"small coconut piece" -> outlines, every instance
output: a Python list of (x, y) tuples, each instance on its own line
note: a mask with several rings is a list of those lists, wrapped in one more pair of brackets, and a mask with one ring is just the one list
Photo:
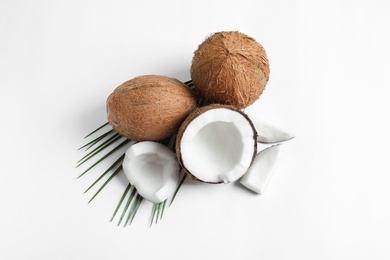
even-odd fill
[(265, 122), (254, 117), (250, 117), (250, 118), (254, 125), (258, 134), (257, 140), (259, 143), (268, 144), (273, 144), (287, 141), (293, 139), (295, 136), (279, 127), (269, 123)]
[(257, 151), (256, 132), (252, 123), (248, 117), (242, 112), (231, 106), (213, 104), (196, 109), (188, 116), (179, 129), (176, 141), (176, 153), (180, 163), (188, 175), (197, 180), (208, 183), (228, 183), (233, 182), (240, 178), (247, 170), (251, 164)]
[(144, 198), (154, 203), (159, 203), (165, 200), (173, 194), (179, 179), (179, 174), (180, 168), (176, 156), (172, 150), (161, 144), (155, 142), (145, 141), (134, 144), (126, 151), (123, 163), (123, 169), (126, 176), (129, 181), (136, 189), (139, 194)]
[(186, 116), (197, 106), (197, 99), (192, 90), (183, 83), (176, 79), (157, 75), (146, 75), (137, 77), (125, 82), (116, 88), (109, 96), (107, 100), (107, 111), (108, 121), (116, 132), (129, 139), (137, 141), (157, 141), (168, 137), (175, 133)]
[(201, 97), (212, 103), (216, 103), (232, 105), (240, 109), (242, 109), (254, 103), (262, 93), (269, 79), (270, 70), (269, 63), (265, 50), (256, 40), (240, 32), (234, 31), (228, 32), (218, 32), (213, 34), (202, 43), (194, 53), (191, 68), (191, 77), (198, 92)]
[(281, 147), (281, 143), (270, 147), (260, 152), (256, 157), (253, 163), (249, 169), (240, 180), (240, 183), (249, 189), (259, 194), (263, 194), (276, 167), (278, 163), (280, 157)]

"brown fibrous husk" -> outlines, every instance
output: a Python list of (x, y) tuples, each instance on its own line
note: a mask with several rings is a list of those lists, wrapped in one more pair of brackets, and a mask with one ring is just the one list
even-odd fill
[(119, 86), (111, 93), (107, 99), (107, 113), (108, 121), (116, 132), (129, 139), (136, 141), (158, 141), (173, 135), (190, 112), (194, 110), (197, 106), (197, 98), (194, 92), (190, 88), (180, 81), (176, 79), (164, 76), (156, 75), (142, 75), (125, 82)]
[(191, 77), (195, 85), (200, 96), (210, 102), (231, 105), (241, 109), (253, 104), (261, 95), (269, 79), (270, 70), (269, 63), (265, 50), (262, 45), (252, 38), (240, 32), (234, 31), (228, 32), (218, 32), (213, 34), (200, 44), (194, 54), (191, 69)]
[(192, 111), (183, 122), (180, 127), (177, 133), (175, 146), (176, 154), (179, 162), (182, 167), (187, 175), (193, 179), (197, 180), (201, 182), (213, 184), (220, 184), (224, 182), (207, 182), (199, 179), (190, 172), (186, 167), (186, 163), (183, 161), (181, 153), (181, 140), (184, 133), (191, 122), (196, 118), (207, 111), (214, 109), (223, 108), (232, 110), (242, 115), (248, 122), (252, 128), (254, 134), (253, 138), (254, 142), (254, 150), (251, 163), (252, 164), (257, 153), (257, 132), (254, 125), (250, 119), (246, 114), (235, 107), (230, 105), (218, 104), (213, 104), (199, 107)]

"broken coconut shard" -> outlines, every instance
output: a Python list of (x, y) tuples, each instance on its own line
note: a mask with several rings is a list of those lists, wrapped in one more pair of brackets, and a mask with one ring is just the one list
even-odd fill
[(240, 178), (247, 170), (251, 164), (257, 151), (257, 133), (250, 119), (242, 112), (231, 106), (217, 105), (210, 105), (196, 109), (190, 114), (183, 123), (179, 130), (176, 141), (176, 154), (181, 165), (188, 175), (200, 181), (208, 183), (228, 183), (233, 182)]
[(146, 199), (154, 203), (159, 203), (165, 200), (173, 194), (179, 179), (179, 175), (180, 167), (175, 155), (169, 148), (159, 143), (149, 141), (145, 141), (134, 144), (126, 151), (124, 160), (123, 161), (123, 170), (128, 180), (137, 190), (140, 195)]
[(264, 122), (260, 120), (255, 117), (250, 117), (250, 118), (254, 125), (258, 134), (257, 140), (259, 143), (268, 144), (272, 144), (284, 142), (292, 139), (296, 136), (286, 131), (281, 128), (271, 124)]
[(250, 167), (245, 175), (240, 179), (240, 183), (250, 190), (259, 194), (263, 194), (272, 175), (278, 163), (280, 157), (281, 147), (281, 143), (270, 147), (260, 152), (256, 157), (253, 163)]

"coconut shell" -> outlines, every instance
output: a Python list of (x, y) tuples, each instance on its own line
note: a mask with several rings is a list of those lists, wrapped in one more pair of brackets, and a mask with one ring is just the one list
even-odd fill
[(201, 97), (212, 103), (216, 103), (232, 105), (240, 109), (244, 108), (254, 103), (261, 95), (269, 79), (270, 70), (269, 63), (265, 50), (256, 40), (240, 32), (233, 31), (231, 32), (221, 32), (215, 33), (206, 39), (198, 48), (194, 53), (191, 68), (191, 77), (198, 92)]
[(212, 109), (223, 108), (230, 109), (239, 113), (248, 121), (252, 128), (254, 133), (253, 140), (254, 138), (254, 152), (252, 158), (251, 165), (257, 153), (257, 132), (254, 125), (248, 116), (244, 113), (233, 106), (226, 105), (220, 104), (212, 104), (205, 106), (196, 108), (195, 110), (191, 112), (183, 122), (180, 127), (177, 134), (176, 139), (175, 148), (177, 157), (180, 164), (188, 176), (192, 177), (191, 178), (202, 182), (214, 184), (219, 184), (223, 182), (214, 183), (216, 182), (206, 182), (199, 179), (190, 172), (186, 167), (185, 162), (183, 162), (181, 152), (181, 140), (184, 133), (190, 123), (196, 118), (205, 112)]
[(107, 99), (107, 113), (108, 121), (116, 132), (129, 139), (137, 141), (157, 141), (168, 137), (174, 134), (188, 114), (196, 108), (197, 104), (197, 98), (193, 91), (183, 83), (176, 79), (157, 75), (145, 75), (137, 77), (125, 82), (119, 86), (111, 93)]

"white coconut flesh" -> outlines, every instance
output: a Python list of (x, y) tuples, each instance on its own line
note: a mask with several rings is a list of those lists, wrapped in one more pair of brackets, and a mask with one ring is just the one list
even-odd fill
[(256, 135), (255, 131), (249, 120), (242, 114), (236, 111), (225, 108), (215, 108), (206, 111), (191, 121), (184, 132), (180, 142), (181, 148), (181, 160), (186, 170), (198, 179), (204, 182), (217, 183), (226, 183), (233, 182), (238, 179), (246, 172), (252, 161), (256, 148), (256, 143), (254, 139)]
[(270, 147), (262, 151), (256, 156), (254, 161), (246, 174), (240, 179), (240, 183), (249, 189), (259, 194), (263, 194), (274, 172), (280, 158), (281, 146), (282, 145), (278, 144)]
[(167, 147), (159, 143), (147, 141), (143, 141), (133, 145), (126, 151), (123, 163), (123, 169), (126, 176), (129, 181), (136, 189), (139, 194), (144, 198), (154, 203), (159, 203), (165, 200), (173, 194), (179, 179), (179, 174), (180, 168), (175, 154)]
[(250, 117), (251, 120), (255, 127), (258, 134), (257, 141), (264, 144), (273, 144), (275, 143), (284, 142), (294, 138), (294, 135), (286, 131), (279, 127), (263, 121), (259, 120), (260, 119)]

